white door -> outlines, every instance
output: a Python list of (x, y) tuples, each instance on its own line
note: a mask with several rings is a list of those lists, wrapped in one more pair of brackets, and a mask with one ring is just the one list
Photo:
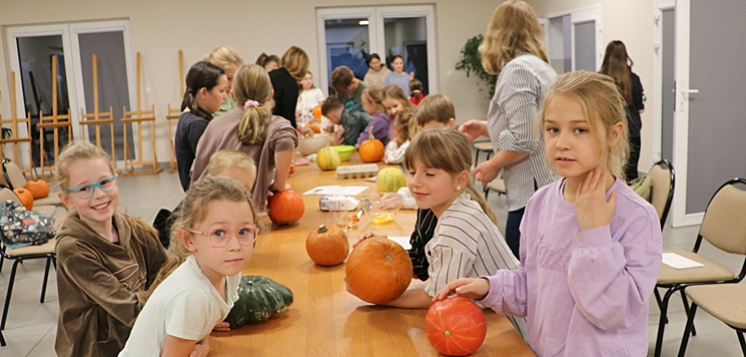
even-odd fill
[(576, 70), (599, 71), (602, 60), (604, 48), (602, 32), (602, 5), (593, 5), (587, 7), (579, 8), (564, 12), (556, 13), (547, 15), (549, 22), (547, 38), (550, 59), (550, 63), (558, 74), (564, 73)]

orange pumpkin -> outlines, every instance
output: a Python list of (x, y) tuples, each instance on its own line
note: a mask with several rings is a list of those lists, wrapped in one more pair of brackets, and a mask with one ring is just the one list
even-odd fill
[(30, 191), (34, 199), (39, 199), (47, 197), (49, 195), (50, 189), (49, 184), (44, 180), (39, 179), (37, 180), (32, 180), (27, 182), (24, 188), (29, 191)]
[(450, 356), (466, 356), (476, 351), (482, 344), (486, 336), (486, 321), (482, 310), (471, 300), (461, 297), (455, 297), (436, 302), (429, 308), (426, 315), (425, 328), (429, 342), (437, 352)]
[(316, 106), (313, 110), (313, 114), (315, 119), (321, 119), (322, 115), (322, 110), (321, 106)]
[(32, 193), (24, 188), (17, 188), (12, 191), (19, 197), (19, 198), (24, 207), (28, 210), (30, 210), (33, 208), (33, 204), (34, 200)]
[(359, 148), (359, 155), (362, 161), (368, 163), (377, 162), (381, 160), (384, 156), (385, 150), (383, 143), (379, 140), (375, 140), (373, 133), (373, 126), (371, 126), (369, 130), (369, 139), (364, 141)]
[(314, 133), (319, 134), (321, 133), (321, 129), (319, 125), (315, 123), (310, 123), (305, 125), (306, 128), (311, 129)]
[(269, 201), (269, 205), (268, 215), (271, 221), (277, 224), (284, 225), (288, 225), (297, 222), (303, 215), (305, 208), (303, 200), (297, 193), (291, 190), (285, 190), (287, 191), (276, 192)]
[(354, 295), (364, 301), (375, 304), (382, 304), (387, 303), (401, 296), (410, 284), (413, 274), (413, 266), (408, 253), (398, 244), (384, 237), (375, 236), (364, 240), (355, 246), (348, 258), (346, 266), (346, 278), (349, 290)]
[(349, 244), (346, 233), (341, 227), (335, 226), (329, 226), (321, 225), (309, 234), (306, 241), (306, 251), (313, 262), (321, 266), (335, 266), (341, 264), (347, 258), (349, 251)]

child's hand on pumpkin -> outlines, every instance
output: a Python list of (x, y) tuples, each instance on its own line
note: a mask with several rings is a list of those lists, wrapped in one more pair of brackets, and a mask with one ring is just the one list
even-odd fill
[(230, 324), (227, 322), (223, 322), (225, 321), (221, 322), (218, 322), (213, 329), (214, 332), (229, 332), (230, 330)]
[[(377, 235), (371, 231), (367, 231), (361, 235), (358, 241), (353, 244), (353, 248), (359, 244), (361, 242), (366, 239), (367, 239)], [(387, 236), (383, 236), (381, 237), (387, 238)]]
[(609, 224), (615, 209), (616, 203), (616, 193), (612, 191), (607, 202), (606, 197), (606, 183), (608, 175), (597, 168), (588, 173), (585, 181), (579, 185), (577, 189), (575, 203), (576, 213), (581, 230), (584, 230), (603, 226)]
[(488, 280), (480, 278), (476, 279), (468, 278), (462, 278), (457, 280), (456, 280), (449, 283), (432, 298), (433, 302), (436, 302), (447, 298), (452, 295), (456, 295), (475, 300), (483, 300), (489, 291), (490, 285)]

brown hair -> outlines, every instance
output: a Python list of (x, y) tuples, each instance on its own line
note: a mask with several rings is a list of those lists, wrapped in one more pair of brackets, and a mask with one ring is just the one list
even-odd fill
[(322, 103), (321, 108), (322, 115), (326, 116), (329, 112), (342, 108), (344, 108), (344, 106), (336, 97), (332, 96), (330, 96)]
[(254, 180), (256, 177), (256, 166), (253, 159), (245, 153), (235, 150), (223, 149), (211, 155), (206, 171), (210, 176), (218, 176), (227, 169), (231, 167), (235, 167), (250, 173)]
[(618, 86), (622, 94), (624, 99), (628, 104), (632, 102), (631, 74), (631, 69), (633, 62), (627, 53), (626, 48), (623, 42), (618, 40), (613, 40), (607, 46), (601, 68), (600, 73), (610, 76)]
[(203, 60), (211, 63), (225, 70), (231, 68), (236, 68), (240, 67), (243, 63), (243, 61), (239, 54), (232, 47), (224, 45), (220, 45), (214, 49), (211, 53), (203, 58)]
[(142, 301), (146, 301), (160, 284), (191, 254), (183, 245), (177, 234), (178, 229), (191, 229), (204, 220), (208, 216), (207, 208), (209, 203), (213, 201), (222, 200), (233, 202), (241, 202), (246, 201), (249, 205), (256, 225), (257, 219), (257, 211), (253, 205), (249, 191), (235, 180), (227, 178), (210, 176), (204, 178), (191, 185), (181, 205), (181, 209), (177, 211), (171, 228), (169, 249), (173, 254), (168, 255), (168, 260), (162, 265), (152, 285), (146, 290), (140, 293)]
[(518, 50), (524, 51), (533, 54), (548, 63), (548, 58), (544, 40), (544, 32), (533, 9), (526, 2), (519, 0), (508, 0), (500, 5), (493, 14), (482, 43), (479, 47), (479, 51), (482, 56), (482, 66), (488, 74), (498, 75), (502, 70), (503, 66), (515, 58)]
[(210, 91), (218, 84), (221, 76), (225, 75), (224, 69), (208, 61), (200, 61), (191, 66), (186, 76), (186, 87), (180, 108), (182, 112), (187, 108), (195, 115), (203, 118), (209, 121), (213, 119), (213, 115), (209, 112), (197, 105), (196, 100), (196, 96), (202, 87)]
[(384, 93), (384, 89), (380, 86), (375, 85), (365, 89), (364, 95), (361, 98), (361, 100), (366, 101), (375, 105), (380, 109), (380, 111), (385, 113), (385, 106), (383, 105)]
[[(602, 74), (584, 71), (575, 71), (558, 76), (557, 80), (547, 94), (543, 103), (536, 115), (535, 124), (537, 133), (543, 133), (545, 107), (560, 95), (565, 95), (576, 99), (581, 105), (592, 129), (597, 129), (603, 125), (608, 136), (616, 123), (623, 123), (624, 129), (622, 137), (617, 144), (610, 148), (607, 157), (607, 166), (610, 172), (615, 175), (621, 180), (625, 180), (624, 167), (629, 153), (628, 130), (624, 101), (612, 78)], [(600, 138), (600, 130), (593, 130), (599, 143), (605, 142), (609, 138)]]
[(256, 64), (261, 66), (265, 68), (268, 64), (273, 62), (278, 64), (278, 67), (280, 63), (280, 59), (277, 55), (271, 54), (273, 55), (268, 55), (265, 53), (261, 53), (263, 54), (260, 54), (255, 63)]
[[(464, 172), (471, 172), (472, 152), (468, 141), (463, 134), (451, 128), (433, 128), (422, 131), (416, 135), (405, 152), (404, 165), (407, 169), (411, 169), (416, 158), (426, 167), (443, 170), (449, 173), (454, 177)], [(470, 178), (463, 190), (470, 195), (470, 199), (478, 203), (484, 212), (495, 225), (497, 225), (497, 218), (482, 195), (476, 189)]]
[(409, 107), (405, 107), (394, 119), (394, 129), (397, 135), (396, 140), (399, 144), (412, 140), (417, 133), (418, 129), (416, 122), (414, 119), (414, 114), (415, 108), (411, 106)]
[[(263, 67), (255, 64), (241, 66), (235, 74), (233, 82), (233, 92), (239, 108), (244, 110), (238, 126), (237, 137), (244, 145), (252, 145), (263, 141), (268, 123), (272, 116), (270, 109), (266, 108), (266, 103), (271, 100), (272, 88), (271, 82), (269, 76)], [(248, 101), (255, 101), (259, 103), (259, 106), (253, 106), (243, 109)]]
[(335, 68), (332, 73), (332, 87), (340, 94), (347, 94), (347, 87), (349, 87), (355, 77), (352, 70), (346, 66), (342, 65)]
[(390, 98), (398, 101), (402, 103), (403, 109), (413, 108), (412, 104), (407, 97), (403, 89), (398, 85), (394, 84), (390, 84), (383, 88), (384, 94), (384, 98)]
[(447, 125), (451, 119), (455, 119), (455, 108), (451, 100), (446, 96), (442, 94), (432, 94), (425, 97), (418, 105), (414, 116), (418, 126), (423, 126), (429, 122), (434, 121)]
[(423, 89), (423, 83), (419, 80), (415, 78), (414, 78), (410, 81), (409, 86), (409, 88), (410, 92), (414, 92), (416, 90), (422, 91)]
[(293, 77), (298, 81), (303, 80), (309, 68), (309, 58), (304, 50), (295, 46), (291, 46), (283, 55), (281, 64), (289, 73)]

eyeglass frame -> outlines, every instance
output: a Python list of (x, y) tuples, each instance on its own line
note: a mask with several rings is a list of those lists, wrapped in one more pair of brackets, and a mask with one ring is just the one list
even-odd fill
[(243, 227), (241, 229), (249, 228), (253, 235), (251, 242), (244, 244), (238, 236), (238, 233), (230, 231), (223, 229), (216, 229), (210, 232), (206, 233), (203, 231), (194, 230), (190, 229), (185, 229), (187, 232), (198, 235), (202, 235), (211, 238), (210, 234), (218, 230), (223, 230), (230, 234), (229, 236), (231, 239), (226, 240), (225, 245), (217, 245), (213, 244), (213, 239), (209, 239), (208, 241), (212, 247), (217, 248), (223, 248), (229, 245), (232, 238), (235, 237), (240, 245), (245, 246), (254, 245), (260, 231), (259, 227), (255, 225)]
[[(117, 173), (112, 175), (108, 176), (102, 178), (96, 182), (91, 184), (82, 184), (70, 189), (65, 190), (65, 193), (75, 193), (78, 198), (85, 200), (92, 198), (94, 196), (96, 188), (97, 188), (102, 192), (106, 193), (111, 191), (118, 186), (118, 177)], [(101, 185), (102, 181), (106, 180), (110, 179), (116, 184), (112, 188), (108, 190), (104, 190)], [(79, 190), (90, 185), (92, 190), (90, 196), (86, 197), (82, 197)]]

